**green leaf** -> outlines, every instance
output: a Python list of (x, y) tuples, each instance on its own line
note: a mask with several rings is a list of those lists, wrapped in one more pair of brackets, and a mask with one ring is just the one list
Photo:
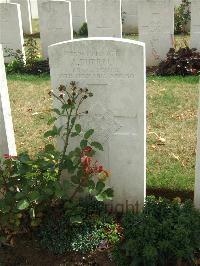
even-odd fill
[(99, 150), (103, 151), (103, 146), (98, 142), (92, 142), (91, 145), (92, 146)]
[(98, 200), (96, 201), (104, 201), (105, 199), (103, 195), (101, 194), (99, 194), (94, 197)]
[(60, 135), (61, 131), (63, 127), (64, 126), (62, 126), (58, 128), (57, 131), (57, 135)]
[(55, 190), (55, 196), (59, 198), (62, 198), (64, 194), (64, 192), (61, 186), (57, 186)]
[(106, 189), (103, 193), (103, 194), (105, 198), (106, 199), (107, 199), (111, 200), (113, 197), (114, 196), (114, 192), (112, 188), (110, 188)]
[(89, 180), (88, 185), (88, 190), (90, 194), (92, 191), (94, 191), (95, 187), (95, 182), (93, 180)]
[(54, 123), (57, 119), (56, 117), (51, 117), (53, 118), (50, 118), (47, 124), (50, 125)]
[(28, 154), (27, 153), (23, 153), (19, 155), (19, 160), (23, 163), (29, 163), (30, 162), (30, 158)]
[(76, 132), (72, 132), (71, 135), (71, 137), (75, 137), (79, 135), (80, 134)]
[(77, 156), (80, 156), (81, 152), (81, 150), (78, 146), (77, 149), (76, 147), (74, 151)]
[(105, 187), (105, 183), (101, 181), (98, 181), (96, 185), (96, 190), (98, 194), (100, 194), (104, 188)]
[(44, 137), (47, 138), (51, 136), (52, 136), (52, 130), (48, 131), (44, 133)]
[(66, 169), (70, 172), (74, 170), (74, 166), (72, 160), (68, 158), (64, 161), (64, 162), (62, 166), (63, 169)]
[(29, 206), (29, 202), (25, 199), (22, 200), (17, 203), (17, 209), (22, 210), (24, 210), (28, 208)]
[(52, 189), (50, 188), (44, 188), (44, 190), (43, 190), (45, 194), (49, 195), (53, 195), (54, 194), (53, 187)]
[(70, 108), (70, 105), (68, 104), (63, 104), (62, 107), (62, 109), (66, 110)]
[(79, 215), (75, 216), (70, 217), (70, 222), (73, 223), (77, 223), (75, 224), (79, 223), (78, 224), (82, 223), (82, 221), (83, 221), (81, 216)]
[(71, 120), (71, 124), (72, 122), (73, 126), (76, 120), (76, 117), (73, 117)]
[(4, 201), (6, 200), (1, 199), (0, 202), (0, 211), (4, 213), (4, 214), (9, 212), (11, 207)]
[(37, 191), (33, 191), (31, 192), (30, 192), (29, 196), (28, 196), (31, 202), (36, 201), (40, 198), (40, 193)]
[(75, 127), (76, 132), (79, 134), (81, 131), (81, 125), (80, 124), (76, 124)]
[(55, 108), (53, 109), (52, 110), (52, 111), (59, 115), (61, 114), (60, 110), (56, 108)]
[(62, 128), (61, 126), (58, 130), (57, 127), (54, 125), (53, 129), (44, 133), (44, 136), (45, 138), (50, 137), (54, 137), (60, 133), (58, 132), (62, 130)]
[(16, 200), (18, 200), (22, 199), (25, 195), (23, 192), (18, 192), (15, 196)]
[(86, 139), (89, 139), (93, 134), (94, 133), (94, 129), (89, 129), (84, 135), (85, 140)]
[(84, 140), (81, 140), (80, 145), (81, 149), (85, 149), (83, 148), (87, 147), (88, 141), (86, 139), (82, 139)]
[(46, 145), (45, 146), (45, 152), (50, 152), (55, 150), (55, 148), (53, 144), (48, 144)]

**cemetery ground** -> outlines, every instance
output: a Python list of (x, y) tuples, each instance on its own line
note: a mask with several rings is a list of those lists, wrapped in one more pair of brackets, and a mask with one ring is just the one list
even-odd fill
[[(147, 76), (147, 120), (148, 124), (147, 133), (148, 142), (147, 155), (147, 186), (150, 192), (150, 188), (155, 188), (154, 192), (164, 196), (172, 195), (172, 198), (179, 195), (191, 196), (193, 190), (194, 182), (195, 153), (196, 141), (197, 113), (199, 82), (199, 78), (194, 76), (182, 77), (178, 76), (170, 77)], [(22, 152), (28, 150), (33, 157), (39, 147), (43, 149), (43, 133), (49, 128), (46, 124), (51, 115), (50, 108), (52, 101), (48, 94), (51, 87), (49, 75), (44, 75), (38, 76), (13, 74), (7, 76), (16, 139), (18, 152)], [(41, 250), (37, 242), (21, 237), (15, 243), (15, 249), (9, 247), (0, 251), (0, 259), (4, 258), (5, 265), (63, 265), (108, 265), (110, 266), (115, 265), (108, 257), (109, 249), (104, 251), (98, 251), (82, 255), (75, 253), (67, 253), (64, 255), (54, 255), (47, 251)], [(167, 265), (176, 265), (172, 263)], [(180, 189), (181, 193), (177, 193)], [(175, 192), (171, 194), (171, 190)], [(184, 193), (188, 191), (191, 193)]]

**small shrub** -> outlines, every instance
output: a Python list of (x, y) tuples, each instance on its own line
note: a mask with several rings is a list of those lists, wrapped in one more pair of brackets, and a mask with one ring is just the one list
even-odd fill
[(33, 37), (29, 37), (25, 43), (26, 51), (26, 64), (31, 66), (33, 61), (39, 58), (39, 55), (37, 42)]
[[(177, 201), (170, 202), (169, 200), (163, 199), (156, 200), (154, 197), (148, 197), (144, 207), (143, 212), (136, 214), (130, 212), (125, 215), (122, 222), (122, 226), (124, 229), (124, 242), (118, 245), (118, 249), (115, 249), (114, 256), (117, 260), (122, 262), (126, 261), (125, 265), (168, 265), (169, 262), (173, 262), (175, 266), (177, 260), (193, 263), (195, 258), (195, 252), (199, 251), (200, 245), (199, 241), (200, 233), (200, 213), (193, 207), (192, 202), (186, 202), (185, 204), (181, 204)], [(119, 263), (118, 265), (123, 265)]]
[(14, 50), (5, 48), (6, 56), (7, 57), (12, 57), (13, 59), (11, 63), (7, 64), (6, 65), (6, 69), (7, 73), (23, 73), (25, 69), (25, 67), (24, 56), (20, 50), (12, 51)]
[(191, 1), (187, 0), (182, 0), (182, 2), (179, 6), (175, 8), (175, 13), (174, 22), (175, 30), (175, 34), (184, 33), (186, 33), (187, 32), (186, 27), (188, 23), (191, 19), (191, 15), (190, 8)]
[(14, 57), (14, 59), (11, 63), (7, 64), (6, 65), (6, 69), (7, 73), (18, 73), (23, 74), (23, 73), (36, 75), (41, 74), (45, 74), (50, 72), (48, 60), (40, 58), (38, 45), (35, 39), (31, 36), (26, 41), (24, 45), (25, 47), (26, 62), (24, 62), (22, 52), (18, 50), (16, 52), (11, 49), (6, 49), (6, 51), (8, 55), (8, 57)]
[[(52, 110), (54, 115), (48, 122), (49, 125), (54, 124), (51, 130), (47, 131), (44, 135), (50, 142), (45, 146), (44, 150), (40, 151), (33, 159), (27, 153), (21, 154), (17, 157), (10, 155), (5, 155), (0, 160), (0, 227), (0, 236), (4, 237), (9, 242), (13, 236), (20, 233), (24, 233), (40, 225), (43, 216), (46, 209), (59, 206), (61, 202), (65, 201), (65, 215), (70, 214), (69, 223), (80, 221), (79, 207), (75, 204), (77, 196), (86, 193), (94, 195), (98, 201), (112, 199), (113, 195), (113, 189), (106, 186), (106, 181), (109, 175), (107, 171), (93, 158), (97, 150), (104, 151), (101, 144), (91, 139), (95, 129), (90, 129), (83, 131), (78, 119), (89, 112), (80, 110), (82, 103), (94, 95), (86, 88), (84, 89), (77, 86), (75, 82), (71, 82), (69, 86), (60, 85), (57, 90), (57, 93), (49, 92), (58, 103), (60, 107)], [(63, 149), (60, 151), (56, 150), (52, 142), (54, 137), (60, 137), (63, 141)], [(77, 138), (80, 142), (74, 150), (68, 148), (73, 138)], [(63, 126), (58, 128), (55, 123), (62, 118)], [(61, 181), (61, 175), (64, 180)]]
[[(99, 209), (102, 209), (102, 203), (98, 202), (90, 196), (85, 202), (83, 208), (80, 204), (81, 200), (78, 205), (79, 207), (79, 214), (81, 217), (81, 222), (76, 221), (72, 223), (70, 221), (71, 217), (71, 213), (67, 212), (67, 214), (64, 206), (60, 206), (58, 210), (52, 210), (51, 213), (47, 213), (41, 225), (37, 234), (39, 238), (40, 243), (43, 248), (47, 249), (51, 252), (57, 254), (62, 254), (68, 251), (74, 251), (84, 253), (92, 251), (98, 248), (107, 248), (119, 241), (121, 232), (120, 233), (119, 227), (115, 220), (104, 212), (99, 215)], [(92, 214), (88, 214), (87, 211), (90, 207), (89, 202), (95, 203), (97, 208), (97, 213), (94, 209)], [(99, 203), (99, 208), (97, 206)]]
[(49, 74), (50, 72), (49, 63), (50, 62), (46, 59), (39, 58), (32, 61), (31, 65), (26, 65), (25, 69), (23, 73), (32, 74), (32, 75)]
[(88, 37), (88, 27), (86, 22), (84, 23), (83, 24), (79, 30), (78, 32), (78, 36), (83, 37)]
[(186, 48), (181, 48), (177, 51), (173, 48), (170, 49), (165, 60), (164, 60), (160, 63), (156, 72), (157, 75), (165, 76), (174, 75), (180, 75), (184, 76), (189, 75), (198, 75), (200, 70), (200, 53), (195, 49), (191, 49), (188, 47), (184, 47)]

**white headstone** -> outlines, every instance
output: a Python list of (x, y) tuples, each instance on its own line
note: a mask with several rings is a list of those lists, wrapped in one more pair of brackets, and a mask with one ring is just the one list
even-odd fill
[(160, 61), (166, 58), (166, 55), (171, 47), (173, 47), (174, 43), (174, 4), (173, 0), (140, 0), (138, 4), (138, 14), (139, 36), (139, 40), (146, 43), (146, 50), (147, 66), (153, 66), (158, 65)]
[[(86, 20), (86, 0), (72, 0), (70, 1), (71, 3), (72, 16), (72, 20), (73, 30), (77, 32), (78, 32), (81, 27)], [(38, 11), (40, 15), (40, 12), (41, 4), (48, 1), (56, 1), (54, 0), (37, 0), (38, 6)], [(68, 1), (66, 0), (60, 0), (63, 1)]]
[(88, 37), (116, 37), (121, 38), (122, 36), (122, 31), (121, 10), (121, 0), (87, 0), (86, 5), (87, 22), (88, 26)]
[(22, 22), (23, 32), (27, 34), (32, 34), (32, 30), (31, 15), (30, 3), (29, 0), (13, 0), (10, 2), (15, 3), (21, 4), (20, 5), (22, 19)]
[(192, 0), (191, 5), (191, 33), (190, 31), (191, 39), (191, 48), (198, 48), (196, 49), (200, 50), (200, 1), (198, 0)]
[(71, 0), (72, 13), (72, 17), (73, 29), (74, 31), (78, 32), (81, 27), (86, 21), (86, 0)]
[[(83, 109), (89, 111), (88, 115), (81, 118), (80, 123), (84, 126), (84, 131), (91, 128), (95, 129), (94, 139), (102, 143), (104, 147), (104, 152), (98, 153), (97, 158), (105, 167), (111, 171), (110, 185), (114, 188), (114, 204), (124, 204), (124, 209), (129, 204), (139, 204), (139, 209), (143, 206), (145, 194), (145, 190), (146, 182), (145, 178), (146, 166), (146, 129), (145, 76), (145, 48), (143, 43), (134, 41), (115, 38), (89, 38), (78, 40), (64, 42), (50, 46), (49, 51), (50, 67), (52, 86), (54, 90), (61, 84), (68, 84), (72, 81), (76, 81), (80, 87), (87, 88), (94, 93), (94, 97), (87, 100)], [(63, 145), (62, 140), (58, 140), (58, 148), (62, 149)]]
[(123, 33), (138, 33), (138, 23), (137, 8), (137, 4), (138, 0), (122, 0), (122, 19), (123, 25), (122, 23)]
[(24, 43), (22, 26), (21, 15), (20, 6), (19, 4), (9, 3), (3, 4), (3, 2), (0, 6), (0, 43), (2, 44), (4, 51), (5, 62), (7, 63), (12, 61), (14, 57), (5, 57), (8, 55), (5, 51), (5, 48), (13, 49), (13, 51), (20, 50), (24, 55), (24, 49), (23, 45)]
[(10, 105), (8, 92), (6, 76), (4, 62), (2, 46), (0, 44), (0, 157), (4, 155), (5, 154), (7, 154), (15, 156), (16, 154), (16, 150), (14, 134)]
[(67, 1), (49, 1), (41, 4), (39, 11), (40, 21), (40, 33), (42, 48), (43, 57), (48, 58), (48, 46), (62, 41), (72, 40), (73, 38), (72, 20), (71, 9), (71, 3)]
[(31, 15), (32, 19), (37, 19), (38, 17), (38, 5), (37, 0), (30, 0)]

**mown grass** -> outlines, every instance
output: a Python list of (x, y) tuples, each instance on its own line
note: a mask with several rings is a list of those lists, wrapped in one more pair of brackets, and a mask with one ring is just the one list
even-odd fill
[(39, 149), (43, 147), (43, 133), (49, 128), (46, 124), (50, 116), (51, 100), (47, 93), (50, 89), (50, 80), (49, 76), (44, 76), (39, 78), (35, 76), (21, 75), (8, 75), (8, 85), (9, 89), (12, 112), (13, 120), (18, 152), (28, 151), (32, 155)]
[[(195, 152), (196, 142), (197, 113), (198, 99), (198, 77), (152, 77), (147, 77), (147, 119), (148, 123), (147, 134), (147, 183), (148, 187), (187, 190), (192, 190), (194, 183)], [(27, 75), (8, 75), (8, 83), (17, 145), (18, 153), (27, 150), (33, 155), (42, 148), (44, 143), (43, 134), (48, 128), (47, 121), (50, 116), (51, 100), (48, 95), (50, 88), (50, 79), (48, 75), (39, 77)]]
[(148, 79), (148, 99), (147, 103), (148, 107), (148, 115), (147, 119), (148, 123), (148, 138), (147, 165), (148, 187), (162, 187), (174, 189), (188, 190), (192, 190), (194, 185), (195, 155), (197, 127), (198, 90), (198, 77), (189, 77), (185, 78), (179, 77), (170, 77), (166, 78), (156, 77), (157, 78), (152, 77)]

